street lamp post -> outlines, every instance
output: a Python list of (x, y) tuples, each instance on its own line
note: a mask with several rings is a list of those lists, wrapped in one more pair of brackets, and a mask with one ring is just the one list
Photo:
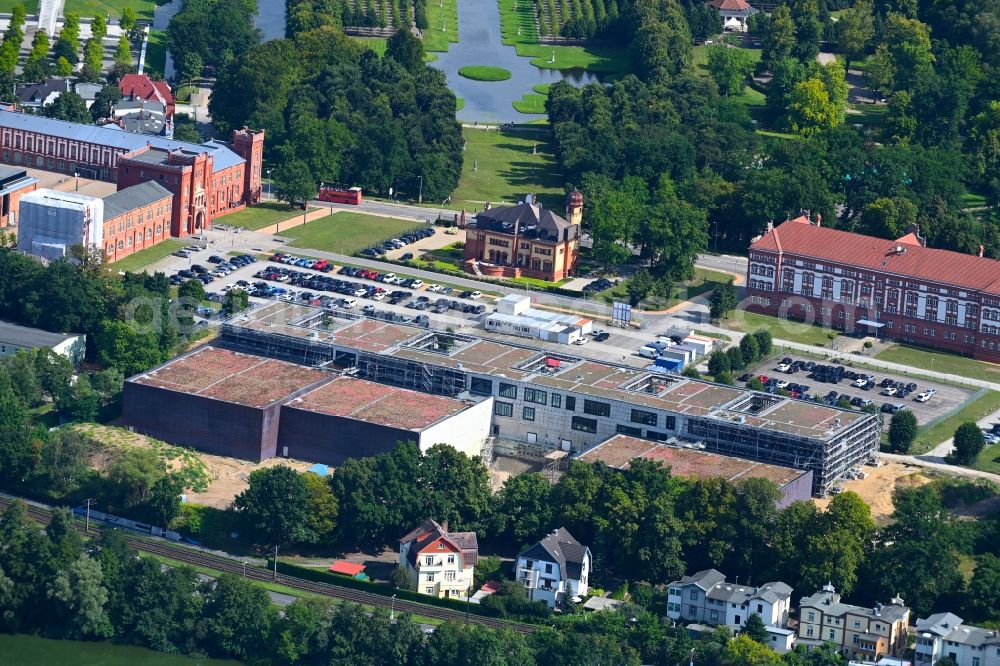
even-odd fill
[(391, 598), (391, 607), (390, 620), (394, 620), (394, 602), (397, 594), (393, 594)]
[(243, 571), (243, 577), (246, 578), (247, 576), (247, 571), (248, 561), (244, 560), (242, 563)]
[(268, 185), (267, 192), (269, 202), (272, 198), (272, 187), (271, 174), (272, 170), (270, 167), (267, 171), (268, 179)]
[(422, 175), (418, 176), (419, 179), (419, 182), (418, 203), (422, 203)]

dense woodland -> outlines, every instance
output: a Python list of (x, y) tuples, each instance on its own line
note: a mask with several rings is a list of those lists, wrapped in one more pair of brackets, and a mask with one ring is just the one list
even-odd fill
[[(553, 85), (547, 105), (564, 178), (584, 190), (597, 259), (607, 263), (623, 262), (638, 247), (653, 276), (666, 283), (685, 276), (674, 264), (705, 248), (742, 252), (770, 220), (777, 223), (805, 209), (822, 214), (823, 224), (892, 239), (918, 222), (930, 246), (972, 253), (983, 243), (988, 256), (1000, 257), (1000, 148), (1000, 41), (991, 27), (1000, 24), (1000, 2), (856, 2), (834, 23), (823, 0), (801, 0), (780, 4), (772, 16), (757, 14), (750, 30), (764, 45), (758, 64), (744, 50), (717, 46), (708, 48), (708, 78), (693, 71), (691, 29), (684, 27), (685, 6), (675, 0), (643, 4), (646, 23), (637, 29), (632, 42), (637, 74), (607, 86), (591, 85), (580, 90), (563, 83)], [(864, 66), (864, 81), (888, 105), (876, 108), (878, 123), (857, 128), (847, 110), (848, 84), (842, 63), (816, 64), (820, 46), (838, 53), (849, 67)], [(749, 111), (742, 90), (755, 70), (760, 80), (751, 84), (765, 93), (766, 105)], [(985, 196), (986, 206), (973, 212), (965, 211), (968, 191)], [(769, 136), (754, 131), (763, 126), (786, 132)]]
[(462, 164), (462, 138), (455, 116), (456, 97), (445, 85), (444, 74), (423, 64), (422, 44), (404, 31), (391, 40), (384, 59), (331, 26), (297, 34), (293, 40), (271, 40), (240, 55), (222, 70), (209, 104), (213, 119), (222, 129), (249, 125), (267, 130), (267, 156), (283, 168), (275, 180), (301, 182), (306, 196), (309, 182), (342, 180), (387, 197), (391, 188), (404, 191), (414, 197), (421, 188), (427, 200), (444, 200), (456, 187)]

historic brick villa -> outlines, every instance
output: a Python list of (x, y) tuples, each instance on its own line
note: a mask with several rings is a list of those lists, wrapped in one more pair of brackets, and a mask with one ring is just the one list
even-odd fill
[(173, 194), (170, 215), (169, 236), (183, 237), (211, 227), (214, 219), (260, 200), (261, 192), (261, 164), (265, 132), (246, 129), (234, 130), (230, 143), (214, 140), (199, 144), (175, 141), (161, 137), (128, 133), (114, 126), (96, 126), (74, 123), (12, 111), (0, 110), (0, 162), (113, 182), (122, 190), (137, 184), (154, 181)]
[(467, 272), (498, 277), (529, 277), (551, 281), (557, 281), (575, 275), (579, 256), (579, 245), (583, 206), (583, 194), (575, 190), (567, 195), (566, 210), (568, 220), (543, 207), (529, 194), (524, 202), (513, 206), (500, 206), (489, 208), (478, 214), (467, 228), (463, 267)]
[(818, 215), (815, 224), (804, 215), (772, 228), (752, 243), (749, 252), (746, 296), (749, 310), (795, 319), (809, 319), (838, 329), (873, 333), (883, 338), (899, 340), (963, 354), (993, 362), (1000, 362), (1000, 261), (978, 256), (927, 247), (916, 228), (897, 240), (888, 240), (822, 227)]

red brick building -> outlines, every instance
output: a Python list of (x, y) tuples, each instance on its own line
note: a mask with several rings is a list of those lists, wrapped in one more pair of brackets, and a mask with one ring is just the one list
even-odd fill
[(156, 244), (169, 237), (173, 194), (153, 180), (117, 191), (104, 198), (103, 243), (107, 259), (112, 262)]
[(566, 208), (568, 220), (541, 206), (529, 194), (526, 201), (513, 206), (498, 206), (482, 211), (467, 228), (463, 267), (467, 272), (499, 277), (529, 277), (551, 281), (558, 281), (575, 275), (579, 256), (579, 246), (583, 204), (583, 196), (578, 190), (567, 195)]
[(233, 131), (231, 143), (213, 140), (198, 144), (175, 141), (161, 137), (128, 133), (115, 126), (92, 126), (15, 112), (0, 110), (0, 162), (87, 177), (117, 183), (119, 190), (147, 181), (155, 181), (174, 194), (169, 235), (180, 237), (211, 227), (214, 218), (259, 201), (261, 194), (261, 172), (264, 132), (245, 129)]
[(883, 338), (909, 342), (1000, 363), (1000, 261), (951, 251), (927, 248), (917, 229), (894, 241), (827, 228), (802, 216), (769, 230), (752, 243), (749, 252), (746, 293), (747, 309), (788, 318), (811, 321), (850, 332), (870, 332)]
[(11, 224), (17, 225), (20, 199), (24, 194), (35, 191), (38, 187), (38, 179), (28, 175), (25, 169), (6, 167), (0, 166), (0, 228), (6, 227)]

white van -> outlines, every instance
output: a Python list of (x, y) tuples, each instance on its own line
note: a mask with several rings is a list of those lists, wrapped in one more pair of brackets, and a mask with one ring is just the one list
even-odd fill
[(342, 307), (349, 309), (356, 307), (358, 303), (354, 298), (344, 298), (341, 303)]
[(649, 346), (644, 346), (638, 350), (639, 355), (645, 358), (655, 359), (659, 357), (659, 352), (656, 348)]

